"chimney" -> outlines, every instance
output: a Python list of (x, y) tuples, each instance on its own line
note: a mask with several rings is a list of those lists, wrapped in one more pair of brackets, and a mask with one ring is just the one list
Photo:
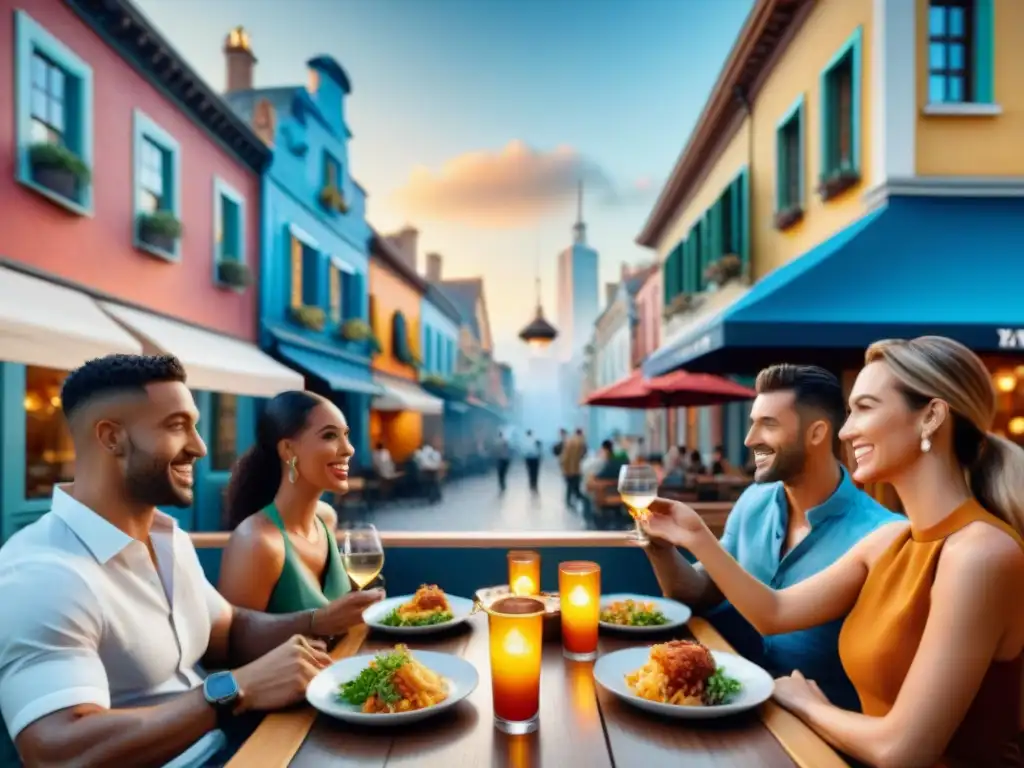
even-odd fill
[(442, 255), (435, 253), (430, 253), (426, 255), (426, 281), (434, 283), (442, 281)]
[(392, 244), (401, 256), (403, 261), (411, 270), (416, 271), (418, 262), (418, 255), (417, 251), (418, 239), (418, 230), (411, 226), (405, 226), (398, 232), (388, 236), (387, 238)]
[(225, 55), (227, 78), (226, 93), (252, 90), (254, 81), (254, 68), (257, 61), (252, 51), (249, 36), (242, 26), (238, 26), (231, 30), (225, 40), (223, 51)]

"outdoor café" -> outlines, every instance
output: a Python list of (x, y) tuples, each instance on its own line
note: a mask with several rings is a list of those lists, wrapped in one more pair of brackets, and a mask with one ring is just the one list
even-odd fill
[[(834, 768), (847, 763), (803, 723), (771, 701), (771, 680), (764, 671), (736, 655), (715, 629), (680, 604), (653, 596), (661, 594), (642, 551), (628, 532), (424, 533), (381, 532), (388, 599), (366, 611), (367, 624), (350, 631), (331, 651), (337, 663), (320, 673), (306, 695), (312, 704), (266, 716), (231, 759), (232, 768), (303, 766), (388, 766), (414, 762), (421, 766), (569, 766), (643, 768), (660, 765)], [(733, 687), (715, 701), (682, 699), (671, 704), (637, 696), (652, 668), (650, 647), (680, 639), (700, 642), (685, 649), (708, 655)], [(409, 665), (392, 710), (360, 695), (356, 682), (375, 658), (405, 653)], [(416, 615), (416, 598), (442, 594), (452, 619), (433, 626), (403, 626), (402, 615)], [(215, 584), (226, 533), (193, 533), (193, 539), (208, 575)], [(653, 626), (632, 626), (616, 618), (642, 606), (663, 617)]]

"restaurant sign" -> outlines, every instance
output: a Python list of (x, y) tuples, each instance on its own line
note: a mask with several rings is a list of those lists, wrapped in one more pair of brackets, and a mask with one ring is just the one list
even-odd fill
[(998, 347), (1001, 349), (1019, 349), (1024, 350), (1024, 328), (997, 328), (998, 340)]

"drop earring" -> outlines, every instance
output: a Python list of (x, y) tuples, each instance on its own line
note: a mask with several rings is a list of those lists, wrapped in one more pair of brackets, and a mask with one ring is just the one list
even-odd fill
[(923, 453), (928, 453), (931, 449), (932, 445), (929, 436), (922, 436), (920, 444), (920, 448)]
[(291, 484), (295, 484), (298, 476), (297, 471), (297, 457), (292, 456), (288, 463), (289, 468), (288, 475), (288, 479)]

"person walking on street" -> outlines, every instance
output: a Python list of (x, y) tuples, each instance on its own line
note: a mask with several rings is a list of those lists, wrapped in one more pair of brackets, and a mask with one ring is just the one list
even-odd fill
[(541, 442), (534, 437), (532, 430), (527, 430), (525, 437), (524, 455), (529, 481), (529, 486), (532, 493), (538, 493), (538, 487), (539, 471), (541, 456)]
[(504, 433), (499, 432), (497, 440), (494, 449), (494, 453), (496, 461), (499, 490), (500, 493), (504, 493), (507, 486), (507, 477), (511, 456), (511, 450), (509, 442)]
[(566, 486), (566, 495), (565, 499), (566, 505), (572, 507), (577, 499), (581, 499), (580, 485), (582, 472), (581, 467), (586, 450), (586, 446), (581, 429), (577, 429), (572, 436), (564, 438), (562, 450), (559, 455), (559, 461)]

